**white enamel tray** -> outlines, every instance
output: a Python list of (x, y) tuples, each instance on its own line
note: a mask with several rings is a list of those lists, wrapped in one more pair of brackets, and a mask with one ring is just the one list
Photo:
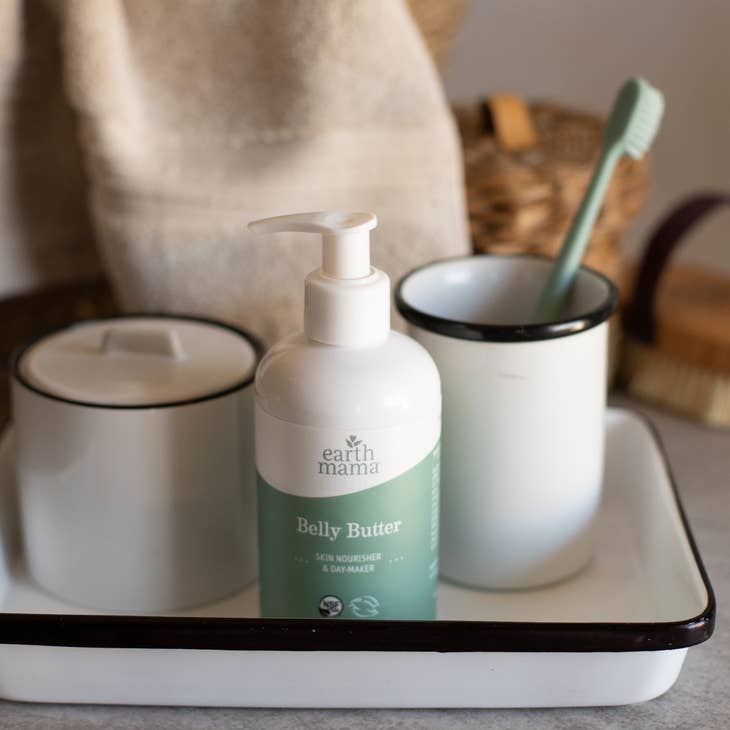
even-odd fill
[(591, 565), (574, 579), (540, 590), (498, 593), (468, 590), (444, 583), (439, 588), (439, 621), (427, 622), (316, 620), (267, 620), (258, 618), (256, 586), (224, 601), (176, 615), (91, 614), (47, 595), (27, 580), (19, 547), (12, 468), (13, 432), (5, 432), (0, 448), (0, 695), (8, 700), (136, 704), (283, 707), (510, 707), (626, 704), (650, 699), (668, 690), (679, 675), (688, 647), (706, 640), (713, 631), (715, 600), (689, 531), (657, 437), (643, 420), (628, 411), (613, 409), (607, 412), (607, 470), (596, 555)]

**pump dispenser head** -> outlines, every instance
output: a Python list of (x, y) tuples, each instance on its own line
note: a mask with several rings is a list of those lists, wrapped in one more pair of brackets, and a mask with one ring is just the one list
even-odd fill
[(378, 225), (376, 216), (371, 213), (315, 212), (280, 216), (250, 222), (247, 228), (255, 233), (300, 232), (321, 234), (322, 238), (322, 266), (308, 275), (305, 281), (305, 298), (304, 329), (307, 336), (324, 344), (353, 347), (365, 347), (377, 345), (384, 341), (390, 329), (390, 289), (388, 276), (371, 266), (369, 232)]

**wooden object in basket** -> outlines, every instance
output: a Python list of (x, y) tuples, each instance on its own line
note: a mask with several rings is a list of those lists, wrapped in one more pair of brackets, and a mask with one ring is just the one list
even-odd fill
[[(554, 256), (561, 246), (600, 153), (603, 123), (600, 117), (544, 102), (526, 105), (537, 138), (535, 146), (517, 148), (504, 138), (488, 101), (481, 105), (461, 106), (454, 109), (463, 142), (468, 209), (474, 249), (479, 252), (510, 253), (529, 253)], [(584, 262), (606, 274), (620, 285), (623, 268), (623, 257), (620, 242), (622, 234), (644, 204), (648, 180), (648, 161), (623, 158), (618, 166), (593, 233)]]
[(539, 139), (529, 109), (520, 96), (510, 94), (500, 94), (491, 96), (487, 106), (483, 107), (483, 112), (491, 115), (491, 126), (494, 131), (495, 138), (499, 141), (501, 148), (510, 152), (518, 152), (534, 148), (538, 145)]
[(730, 207), (730, 195), (712, 194), (692, 197), (681, 204), (661, 223), (651, 238), (638, 271), (634, 276), (633, 294), (623, 317), (626, 336), (621, 355), (621, 374), (632, 393), (717, 426), (730, 427), (730, 276), (669, 262), (672, 253), (689, 230), (710, 212), (723, 207)]

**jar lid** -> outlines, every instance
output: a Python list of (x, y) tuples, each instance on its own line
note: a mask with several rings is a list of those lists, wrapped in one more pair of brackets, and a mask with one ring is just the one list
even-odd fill
[(39, 340), (22, 353), (16, 367), (19, 375), (28, 385), (48, 395), (96, 406), (123, 407), (142, 407), (174, 405), (216, 396), (228, 390), (243, 386), (252, 380), (258, 360), (256, 345), (246, 334), (226, 325), (204, 320), (159, 316), (131, 316), (78, 323)]

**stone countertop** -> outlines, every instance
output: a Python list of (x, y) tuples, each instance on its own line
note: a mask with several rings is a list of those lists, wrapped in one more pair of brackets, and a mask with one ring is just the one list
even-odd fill
[(639, 705), (609, 708), (510, 710), (311, 710), (168, 708), (46, 705), (0, 702), (0, 726), (5, 730), (30, 730), (34, 728), (119, 728), (176, 729), (247, 727), (260, 729), (277, 728), (339, 730), (370, 728), (391, 728), (395, 729), (508, 727), (515, 730), (522, 728), (599, 728), (634, 727), (644, 730), (655, 728), (730, 728), (730, 547), (730, 432), (716, 431), (619, 396), (613, 399), (614, 404), (642, 410), (651, 418), (661, 434), (691, 527), (715, 591), (718, 607), (715, 633), (708, 642), (690, 649), (678, 681), (664, 696)]

